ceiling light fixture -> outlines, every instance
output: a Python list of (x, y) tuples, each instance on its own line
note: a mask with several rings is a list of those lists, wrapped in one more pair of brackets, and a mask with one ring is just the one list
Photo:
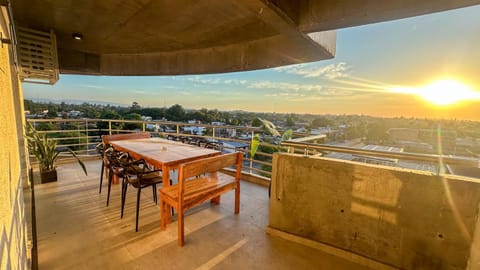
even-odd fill
[(73, 39), (76, 40), (80, 41), (83, 40), (83, 35), (79, 33), (73, 33), (72, 36)]

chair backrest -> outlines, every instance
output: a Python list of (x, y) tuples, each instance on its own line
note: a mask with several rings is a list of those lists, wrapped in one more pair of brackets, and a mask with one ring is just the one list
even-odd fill
[(186, 179), (206, 173), (214, 173), (224, 168), (232, 166), (236, 166), (237, 175), (236, 180), (239, 180), (241, 172), (243, 156), (241, 152), (237, 152), (229, 154), (225, 154), (203, 159), (190, 162), (182, 164), (179, 169), (179, 179), (182, 183)]
[(152, 135), (148, 132), (137, 132), (135, 133), (122, 134), (108, 135), (103, 135), (102, 138), (103, 143), (106, 144), (110, 143), (111, 141), (124, 140), (135, 139), (150, 138), (151, 136)]

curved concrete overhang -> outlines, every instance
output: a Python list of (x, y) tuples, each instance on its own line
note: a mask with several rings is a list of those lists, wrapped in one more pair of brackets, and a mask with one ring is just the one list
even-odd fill
[[(121, 75), (169, 75), (214, 73), (253, 70), (329, 59), (335, 56), (336, 37), (335, 29), (413, 16), (479, 4), (480, 0), (422, 0), (363, 1), (353, 0), (346, 1), (272, 0), (214, 0), (210, 1), (126, 0), (99, 0), (66, 1), (16, 0), (11, 2), (16, 25), (44, 31), (53, 30), (56, 34), (60, 72), (66, 74)], [(81, 34), (84, 38), (80, 41), (72, 38), (75, 33)]]

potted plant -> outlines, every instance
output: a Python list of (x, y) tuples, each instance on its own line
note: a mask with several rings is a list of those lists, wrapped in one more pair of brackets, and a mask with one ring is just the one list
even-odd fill
[(44, 134), (39, 134), (35, 128), (29, 123), (27, 123), (25, 131), (28, 144), (29, 152), (35, 156), (39, 163), (41, 183), (45, 183), (50, 182), (57, 181), (56, 161), (60, 153), (65, 152), (70, 154), (75, 157), (86, 175), (87, 175), (87, 171), (84, 164), (76, 155), (72, 150), (68, 148), (64, 151), (57, 151), (57, 145), (56, 141), (49, 138)]

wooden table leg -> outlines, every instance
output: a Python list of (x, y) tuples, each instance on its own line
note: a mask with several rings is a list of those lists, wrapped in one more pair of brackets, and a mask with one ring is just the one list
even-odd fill
[[(168, 166), (164, 165), (162, 165), (162, 185), (165, 186), (170, 186), (170, 169)], [(165, 209), (164, 218), (165, 216), (165, 221), (161, 221), (165, 223), (163, 224), (167, 224), (171, 223), (171, 210), (169, 206), (169, 209)]]

